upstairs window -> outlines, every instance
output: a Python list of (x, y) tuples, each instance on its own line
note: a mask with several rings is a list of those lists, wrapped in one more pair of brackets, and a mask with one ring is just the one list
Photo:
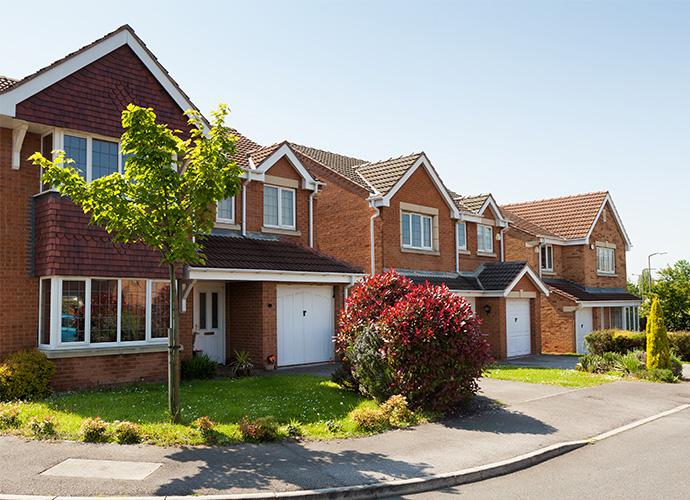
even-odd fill
[(541, 269), (544, 271), (553, 271), (553, 249), (552, 245), (545, 245), (541, 247)]
[(406, 213), (402, 213), (401, 220), (402, 245), (407, 248), (427, 250), (432, 250), (432, 218), (430, 217), (417, 214)]
[(295, 192), (293, 189), (271, 186), (264, 186), (264, 226), (288, 229), (295, 229)]
[(477, 249), (479, 252), (492, 253), (493, 251), (493, 239), (492, 226), (478, 225), (477, 228)]
[(234, 210), (235, 200), (233, 196), (224, 200), (222, 200), (217, 203), (217, 207), (216, 220), (219, 222), (234, 223)]
[(466, 226), (465, 222), (461, 222), (457, 224), (457, 232), (458, 250), (467, 250)]
[(597, 271), (603, 273), (615, 273), (615, 256), (614, 249), (599, 247), (597, 247)]

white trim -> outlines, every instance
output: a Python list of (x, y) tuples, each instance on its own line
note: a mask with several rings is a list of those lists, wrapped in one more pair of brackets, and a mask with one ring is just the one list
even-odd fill
[[(296, 221), (297, 213), (296, 207), (297, 201), (296, 190), (292, 188), (264, 184), (263, 189), (263, 228), (269, 228), (285, 230), (291, 230), (295, 231), (297, 227), (297, 219)], [(266, 224), (266, 188), (277, 189), (277, 224)], [(282, 192), (290, 192), (292, 195), (292, 225), (287, 225), (282, 223), (283, 216), (282, 197)]]
[(425, 154), (421, 154), (419, 158), (414, 163), (403, 176), (385, 196), (381, 197), (373, 198), (375, 206), (390, 206), (390, 201), (397, 192), (414, 173), (420, 166), (424, 166), (432, 181), (446, 203), (450, 209), (450, 215), (452, 219), (460, 219), (460, 213), (456, 206), (435, 170), (431, 165)]
[(504, 217), (501, 212), (499, 207), (493, 198), (493, 194), (489, 194), (487, 198), (478, 213), (479, 217), (483, 215), (485, 210), (489, 207), (493, 207), (494, 215), (499, 216), (494, 225), (504, 227), (508, 227), (509, 220)]
[(42, 73), (37, 75), (30, 80), (0, 94), (0, 114), (7, 115), (12, 117), (16, 116), (16, 105), (21, 102), (112, 52), (124, 45), (128, 45), (156, 79), (183, 111), (190, 109), (197, 109), (189, 99), (178, 89), (176, 85), (144, 46), (128, 25), (120, 31), (115, 33), (85, 49), (83, 49), (55, 66)]
[(618, 300), (616, 301), (574, 301), (578, 304), (583, 308), (606, 307), (618, 307), (633, 306), (637, 306), (641, 305), (642, 301), (640, 300), (636, 301), (632, 300)]
[(12, 169), (17, 171), (20, 167), (21, 157), (21, 150), (27, 130), (28, 130), (29, 126), (27, 123), (22, 123), (16, 127), (12, 129)]
[(266, 175), (266, 171), (276, 164), (282, 157), (286, 157), (287, 159), (298, 172), (303, 179), (302, 188), (311, 188), (309, 187), (318, 181), (313, 177), (287, 144), (283, 144), (266, 159), (261, 164), (258, 168), (254, 168), (253, 173)]
[(269, 281), (284, 282), (307, 283), (311, 282), (316, 283), (350, 283), (353, 276), (364, 278), (365, 274), (326, 273), (291, 271), (284, 271), (253, 269), (241, 269), (201, 268), (189, 267), (189, 279), (206, 280), (239, 281)]
[(502, 295), (507, 297), (523, 276), (527, 275), (532, 282), (545, 296), (549, 297), (549, 290), (545, 285), (539, 278), (531, 269), (526, 263), (522, 270), (511, 283), (503, 292)]
[(609, 203), (616, 223), (623, 237), (625, 244), (625, 250), (627, 251), (631, 249), (632, 245), (628, 235), (623, 225), (617, 210), (608, 191), (591, 226), (585, 238), (585, 240), (589, 241), (595, 226), (602, 214), (607, 202)]

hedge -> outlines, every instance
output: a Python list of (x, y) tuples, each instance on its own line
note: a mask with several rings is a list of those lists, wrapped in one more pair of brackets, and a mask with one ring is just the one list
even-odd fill
[[(592, 354), (596, 354), (601, 356), (604, 352), (614, 352), (622, 354), (636, 350), (641, 350), (646, 351), (646, 332), (640, 332), (626, 331), (614, 329), (594, 331), (585, 336), (588, 350)], [(684, 331), (668, 332), (669, 341), (672, 350), (679, 358), (685, 362), (690, 362), (690, 332)]]

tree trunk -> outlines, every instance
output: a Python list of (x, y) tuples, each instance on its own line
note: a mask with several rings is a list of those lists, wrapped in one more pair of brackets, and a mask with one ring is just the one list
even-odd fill
[(169, 264), (170, 278), (170, 298), (172, 309), (172, 322), (168, 337), (168, 366), (169, 412), (172, 423), (180, 423), (180, 397), (179, 393), (180, 383), (180, 354), (179, 311), (177, 294), (176, 269), (174, 264)]

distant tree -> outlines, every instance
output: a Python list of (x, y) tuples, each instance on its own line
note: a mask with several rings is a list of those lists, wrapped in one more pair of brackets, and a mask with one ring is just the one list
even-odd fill
[(628, 293), (636, 296), (639, 297), (641, 296), (640, 292), (640, 288), (639, 284), (633, 281), (629, 278), (627, 280), (627, 291)]
[(659, 271), (659, 275), (654, 282), (652, 288), (652, 294), (646, 296), (651, 300), (654, 296), (658, 297), (662, 308), (665, 322), (669, 331), (677, 331), (690, 330), (690, 263), (685, 260), (680, 260), (673, 265)]
[(170, 283), (170, 300), (172, 311), (172, 321), (169, 332), (169, 410), (172, 421), (180, 422), (179, 382), (179, 354), (180, 344), (178, 299), (176, 273), (186, 263), (203, 262), (203, 254), (196, 238), (198, 233), (210, 233), (213, 226), (216, 202), (233, 196), (238, 192), (240, 169), (231, 158), (234, 153), (234, 138), (223, 122), (229, 110), (223, 104), (213, 114), (213, 127), (206, 134), (200, 113), (188, 110), (191, 137), (187, 141), (179, 137), (179, 131), (170, 130), (166, 125), (156, 123), (156, 116), (153, 111), (130, 104), (122, 114), (122, 124), (126, 130), (122, 137), (122, 153), (128, 157), (124, 174), (114, 173), (87, 183), (71, 165), (74, 161), (65, 158), (65, 151), (59, 151), (54, 162), (46, 159), (37, 152), (30, 159), (44, 168), (43, 181), (82, 206), (85, 213), (91, 213), (91, 223), (103, 226), (109, 232), (115, 233), (114, 242), (141, 242), (157, 250), (168, 267)]

